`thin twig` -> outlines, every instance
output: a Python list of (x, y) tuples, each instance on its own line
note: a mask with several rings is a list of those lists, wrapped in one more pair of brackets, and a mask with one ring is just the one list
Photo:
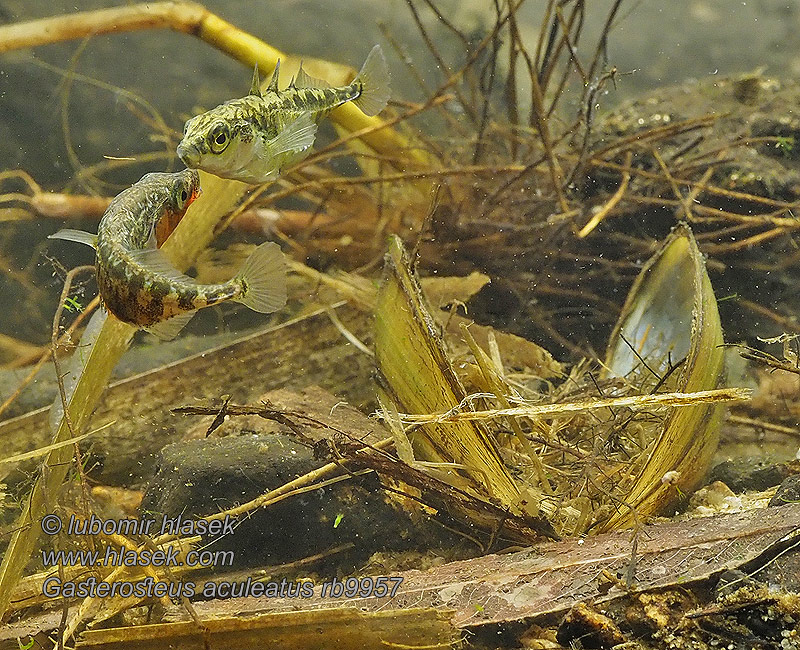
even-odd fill
[(727, 419), (729, 423), (737, 424), (767, 431), (789, 435), (795, 437), (800, 437), (800, 430), (796, 427), (789, 427), (765, 421), (737, 415), (729, 415)]
[[(630, 179), (630, 173), (624, 172), (622, 178), (619, 188), (606, 203), (590, 220), (578, 233), (578, 238), (584, 238), (590, 234), (612, 211), (619, 203), (627, 190)], [(625, 167), (630, 167), (632, 155), (631, 150), (626, 153)]]
[[(443, 58), (431, 38), (422, 22), (420, 17), (412, 0), (406, 0), (406, 3), (411, 13), (418, 30), (424, 41), (426, 46), (433, 56), (444, 75), (448, 78), (452, 75), (452, 71)], [(474, 124), (478, 124), (478, 117), (470, 102), (465, 99), (458, 87), (454, 85), (453, 91), (464, 111)]]

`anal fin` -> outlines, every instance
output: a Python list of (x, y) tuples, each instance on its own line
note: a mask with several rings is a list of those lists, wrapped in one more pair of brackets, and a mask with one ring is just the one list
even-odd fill
[(161, 340), (173, 340), (178, 334), (188, 323), (194, 315), (196, 311), (192, 311), (183, 313), (157, 323), (145, 329)]

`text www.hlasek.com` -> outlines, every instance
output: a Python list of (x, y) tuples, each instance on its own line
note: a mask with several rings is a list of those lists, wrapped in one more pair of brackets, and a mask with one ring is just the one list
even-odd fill
[(178, 547), (171, 547), (165, 550), (161, 549), (151, 550), (133, 550), (125, 548), (115, 549), (109, 546), (102, 552), (98, 550), (92, 551), (85, 550), (79, 551), (42, 551), (42, 558), (45, 566), (63, 565), (68, 566), (126, 566), (131, 567), (142, 566), (173, 567), (186, 566), (199, 568), (217, 566), (232, 566), (234, 561), (234, 551), (189, 550), (184, 559), (179, 558), (180, 553)]

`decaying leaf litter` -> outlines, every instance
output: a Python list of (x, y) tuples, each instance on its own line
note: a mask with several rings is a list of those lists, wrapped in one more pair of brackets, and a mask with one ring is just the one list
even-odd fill
[[(351, 114), (337, 119), (351, 148), (321, 147), (277, 186), (254, 192), (234, 211), (245, 189), (206, 176), (203, 187), (223, 205), (201, 205), (173, 235), (186, 267), (224, 223), (273, 228), (298, 258), (358, 271), (349, 275), (321, 274), (296, 261), (292, 269), (321, 295), (332, 288), (369, 312), (376, 308), (374, 342), (386, 439), (406, 466), (389, 454), (359, 450), (341, 429), (327, 442), (328, 472), (340, 472), (343, 464), (379, 471), (395, 494), (409, 494), (448, 514), (481, 551), (496, 550), (511, 541), (531, 543), (540, 535), (574, 535), (622, 525), (637, 526), (696, 486), (708, 468), (718, 432), (721, 400), (747, 396), (722, 386), (720, 317), (706, 271), (742, 249), (713, 242), (734, 232), (750, 233), (749, 245), (763, 244), (768, 260), (793, 227), (792, 201), (731, 189), (729, 167), (737, 149), (752, 145), (752, 136), (728, 142), (715, 133), (716, 114), (680, 118), (665, 114), (634, 134), (609, 118), (601, 122), (594, 105), (599, 91), (615, 81), (615, 70), (604, 66), (602, 40), (588, 62), (575, 57), (586, 7), (579, 3), (550, 4), (539, 42), (526, 49), (519, 39), (514, 5), (498, 5), (496, 24), (478, 44), (459, 34), (465, 46), (463, 61), (442, 65), (445, 82), (421, 105), (396, 104), (384, 127)], [(483, 270), (493, 278), (470, 303), (468, 315), (490, 316), (493, 303), (505, 299), (534, 325), (518, 332), (574, 352), (610, 330), (609, 315), (624, 311), (602, 369), (583, 362), (567, 370), (532, 343), (499, 332), (509, 322), (500, 316), (497, 330), (467, 326), (457, 304), (472, 294), (445, 293), (450, 312), (428, 307), (412, 274), (415, 264), (420, 273)], [(90, 32), (150, 26), (154, 16), (184, 31), (193, 30), (246, 63), (273, 67), (278, 53), (237, 29), (219, 43), (225, 24), (193, 4), (122, 8), (116, 16), (93, 14), (63, 39)], [(46, 195), (29, 179), (32, 196), (5, 195), (32, 213), (74, 215), (81, 197)], [(127, 347), (132, 333), (111, 324), (99, 332), (118, 352), (103, 355), (106, 369), (89, 372), (95, 403), (116, 357)], [(454, 149), (409, 127), (409, 115), (428, 113), (468, 144)], [(30, 538), (22, 527), (5, 555), (2, 581), (13, 584), (33, 550)], [(32, 509), (64, 480), (71, 447), (50, 450), (48, 488), (33, 488)], [(66, 637), (96, 616), (98, 603), (84, 602), (60, 630)], [(634, 278), (643, 258), (651, 256), (623, 307), (607, 278)], [(390, 232), (405, 232), (410, 255), (398, 239), (391, 239), (381, 288), (367, 279), (383, 255)], [(342, 155), (357, 157), (364, 174), (342, 178), (328, 165)], [(62, 425), (56, 441), (77, 434), (92, 408), (89, 404)], [(659, 242), (679, 220), (688, 221), (711, 257), (703, 262), (690, 229), (682, 225), (663, 243)], [(758, 144), (788, 146), (787, 135), (760, 135)], [(582, 99), (568, 111), (565, 88), (582, 88)], [(642, 219), (641, 206), (657, 205), (646, 227), (628, 228)], [(669, 290), (679, 286), (677, 303), (664, 306)], [(264, 505), (276, 495), (259, 498), (238, 512)], [(616, 3), (607, 18), (610, 31), (622, 3)], [(616, 363), (625, 366), (622, 379), (612, 377)], [(658, 403), (694, 405), (657, 410)], [(534, 362), (519, 364), (521, 347)], [(453, 105), (462, 107), (465, 119), (454, 118)], [(575, 317), (585, 333), (573, 338)], [(457, 333), (443, 342), (438, 328)], [(528, 92), (530, 115), (519, 98)], [(290, 199), (294, 210), (281, 210)]]

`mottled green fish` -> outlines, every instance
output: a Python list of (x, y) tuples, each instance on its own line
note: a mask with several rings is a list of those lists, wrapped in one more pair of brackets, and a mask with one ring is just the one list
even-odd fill
[(271, 242), (261, 244), (249, 257), (238, 274), (228, 282), (216, 284), (201, 284), (174, 268), (164, 253), (156, 247), (158, 226), (166, 220), (176, 223), (200, 192), (199, 175), (193, 169), (175, 173), (150, 173), (114, 198), (101, 219), (97, 235), (77, 230), (61, 230), (49, 237), (88, 244), (96, 249), (96, 266), (99, 291), (104, 307), (121, 320), (148, 330), (163, 339), (173, 338), (198, 309), (228, 300), (238, 301), (258, 312), (267, 313), (275, 311), (286, 303), (285, 262), (279, 246)]
[(318, 122), (327, 112), (351, 100), (366, 115), (377, 115), (386, 105), (389, 98), (389, 72), (380, 46), (376, 45), (369, 54), (360, 72), (350, 85), (333, 88), (324, 81), (312, 78), (301, 67), (296, 77), (285, 90), (278, 90), (279, 61), (265, 92), (261, 92), (256, 66), (252, 87), (248, 96), (229, 101), (186, 122), (183, 138), (177, 149), (179, 157), (190, 168), (201, 169), (221, 177), (257, 184), (276, 178), (283, 168), (301, 160), (308, 154), (314, 141)]

